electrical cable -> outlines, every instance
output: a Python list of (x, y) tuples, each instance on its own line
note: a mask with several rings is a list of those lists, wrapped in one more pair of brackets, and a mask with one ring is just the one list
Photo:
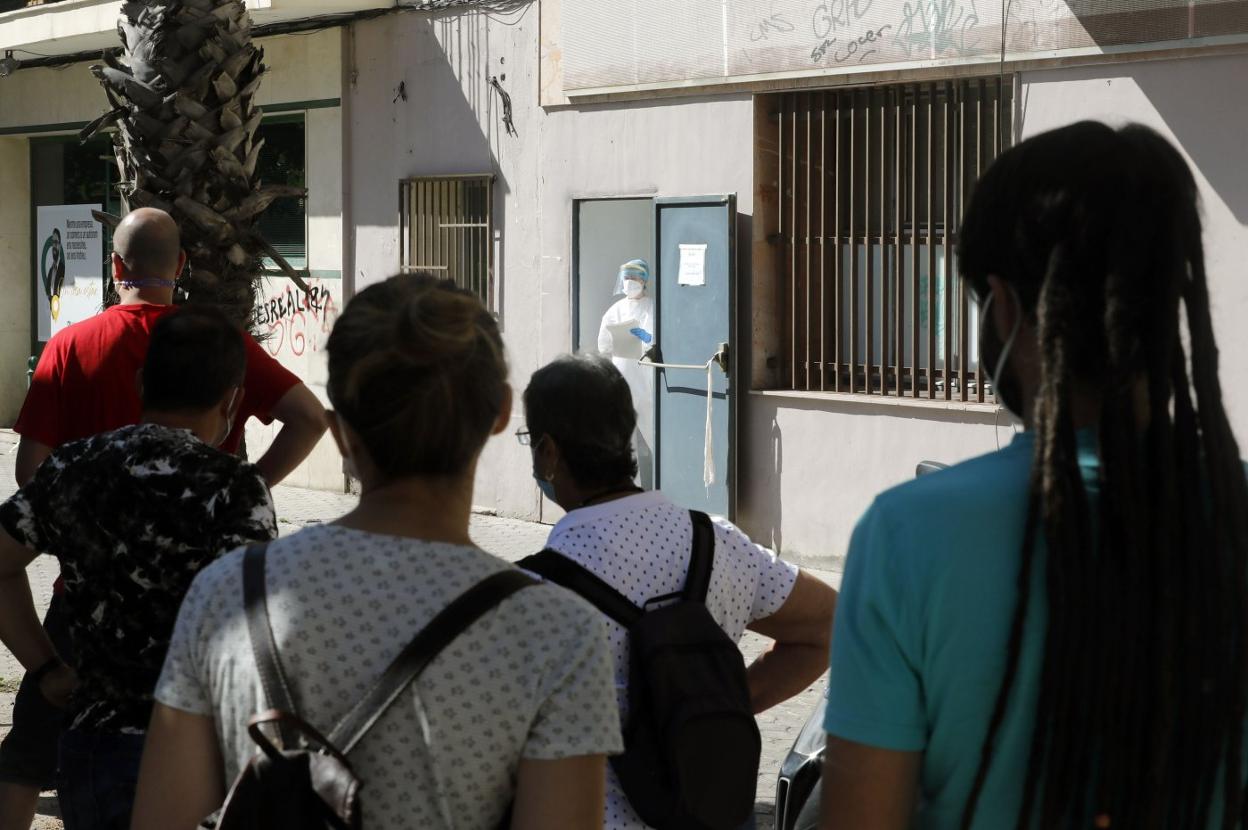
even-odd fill
[(514, 124), (513, 117), (512, 101), (510, 96), (502, 87), (497, 76), (491, 76), (489, 80), (490, 85), (496, 90), (502, 100), (503, 110), (502, 118), (508, 135), (514, 137), (518, 137), (518, 132)]

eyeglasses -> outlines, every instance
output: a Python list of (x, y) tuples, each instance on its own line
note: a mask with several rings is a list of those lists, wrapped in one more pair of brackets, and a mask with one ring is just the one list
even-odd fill
[(521, 446), (531, 446), (532, 440), (531, 433), (527, 430), (517, 430), (515, 434), (516, 439)]

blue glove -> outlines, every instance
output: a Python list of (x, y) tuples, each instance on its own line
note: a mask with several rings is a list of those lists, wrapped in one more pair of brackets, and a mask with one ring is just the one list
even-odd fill
[(640, 327), (629, 329), (630, 334), (635, 336), (647, 345), (653, 342), (653, 336)]

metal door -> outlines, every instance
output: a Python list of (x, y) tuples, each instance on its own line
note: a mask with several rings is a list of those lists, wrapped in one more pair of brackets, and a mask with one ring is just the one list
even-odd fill
[[(655, 380), (657, 411), (657, 487), (678, 504), (731, 518), (735, 511), (735, 425), (734, 350), (736, 254), (735, 245), (735, 195), (655, 200), (656, 297), (659, 355)], [(708, 362), (710, 383), (710, 401), (708, 418)], [(712, 464), (705, 463), (708, 449)]]

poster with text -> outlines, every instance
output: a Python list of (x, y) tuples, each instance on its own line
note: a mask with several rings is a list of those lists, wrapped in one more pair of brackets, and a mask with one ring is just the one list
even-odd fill
[(104, 295), (103, 228), (92, 216), (92, 210), (101, 210), (101, 205), (80, 205), (41, 206), (37, 208), (37, 232), (34, 264), (36, 311), (39, 341), (47, 341), (54, 334), (67, 326), (92, 316), (101, 310)]

